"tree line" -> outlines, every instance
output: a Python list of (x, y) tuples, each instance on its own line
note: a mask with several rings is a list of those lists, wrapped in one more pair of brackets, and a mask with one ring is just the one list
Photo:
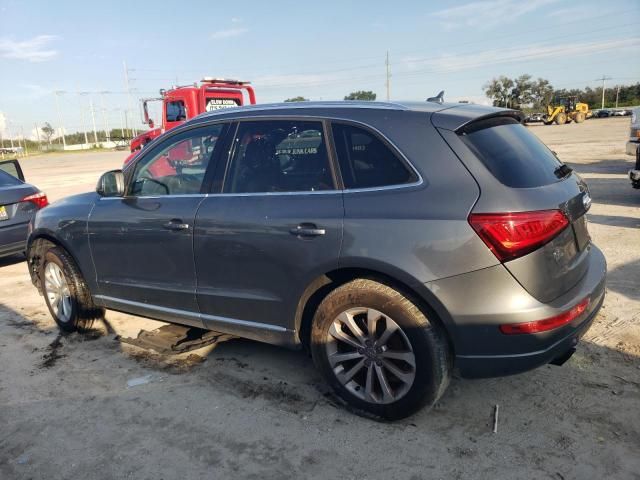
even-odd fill
[[(344, 97), (344, 100), (354, 100), (375, 101), (377, 97), (376, 93), (372, 91), (367, 91), (360, 90), (349, 93), (351, 94)], [(297, 96), (291, 98), (285, 99), (284, 102), (297, 102), (308, 101), (310, 100), (302, 96)]]
[[(542, 110), (557, 97), (576, 96), (579, 101), (588, 104), (590, 108), (600, 108), (602, 100), (602, 87), (593, 88), (589, 87), (582, 89), (555, 89), (547, 79), (541, 78), (534, 79), (527, 73), (513, 79), (503, 75), (493, 79), (486, 83), (483, 88), (486, 96), (493, 101), (494, 106), (513, 108), (534, 111)], [(632, 85), (615, 85), (605, 89), (605, 108), (615, 107), (617, 94), (619, 107), (640, 105), (640, 82)]]

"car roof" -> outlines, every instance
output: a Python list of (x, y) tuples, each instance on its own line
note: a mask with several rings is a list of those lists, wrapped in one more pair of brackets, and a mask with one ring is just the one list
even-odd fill
[(204, 122), (218, 119), (233, 118), (245, 114), (252, 117), (272, 114), (279, 115), (300, 115), (302, 110), (307, 114), (313, 114), (315, 110), (319, 116), (342, 116), (346, 110), (358, 110), (371, 112), (378, 111), (402, 111), (435, 114), (436, 126), (449, 129), (456, 129), (475, 119), (497, 115), (522, 116), (521, 112), (496, 107), (472, 104), (407, 101), (403, 102), (348, 101), (305, 101), (301, 102), (293, 102), (247, 105), (203, 113), (186, 122), (188, 124)]

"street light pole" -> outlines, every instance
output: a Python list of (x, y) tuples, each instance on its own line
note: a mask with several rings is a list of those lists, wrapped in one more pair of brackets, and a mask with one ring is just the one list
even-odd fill
[(59, 90), (54, 92), (56, 102), (56, 106), (58, 117), (59, 125), (59, 131), (61, 134), (63, 147), (63, 151), (66, 150), (66, 144), (64, 128), (62, 122), (62, 118), (59, 105), (59, 101), (58, 96), (67, 92)]

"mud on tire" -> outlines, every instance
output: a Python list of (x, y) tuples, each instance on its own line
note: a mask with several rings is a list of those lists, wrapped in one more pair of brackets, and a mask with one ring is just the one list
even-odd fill
[[(61, 330), (65, 332), (82, 331), (90, 329), (95, 320), (104, 318), (104, 309), (95, 305), (90, 292), (73, 258), (62, 247), (53, 247), (46, 252), (39, 271), (40, 279), (46, 304), (52, 316)], [(57, 290), (68, 292), (68, 300), (65, 307), (58, 307), (56, 301), (52, 302), (52, 297), (56, 297), (49, 292)], [(62, 288), (57, 287), (57, 281), (61, 281)], [(53, 272), (59, 274), (54, 279)]]
[(314, 316), (311, 332), (311, 352), (315, 364), (339, 398), (345, 402), (357, 413), (389, 420), (401, 419), (410, 415), (425, 406), (432, 406), (440, 397), (448, 386), (452, 367), (452, 355), (444, 332), (438, 324), (431, 322), (417, 306), (395, 289), (381, 283), (367, 279), (356, 279), (337, 288), (327, 295), (320, 304)]

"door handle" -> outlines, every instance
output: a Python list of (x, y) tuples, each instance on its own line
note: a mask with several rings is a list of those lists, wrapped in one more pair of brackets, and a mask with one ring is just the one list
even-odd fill
[(172, 219), (172, 220), (164, 224), (163, 227), (164, 228), (168, 230), (175, 231), (188, 230), (190, 225), (186, 223), (182, 223), (182, 220), (178, 219)]
[(291, 228), (290, 233), (294, 235), (301, 237), (311, 237), (325, 235), (327, 230), (318, 227), (314, 224), (308, 223), (303, 223), (292, 229)]

